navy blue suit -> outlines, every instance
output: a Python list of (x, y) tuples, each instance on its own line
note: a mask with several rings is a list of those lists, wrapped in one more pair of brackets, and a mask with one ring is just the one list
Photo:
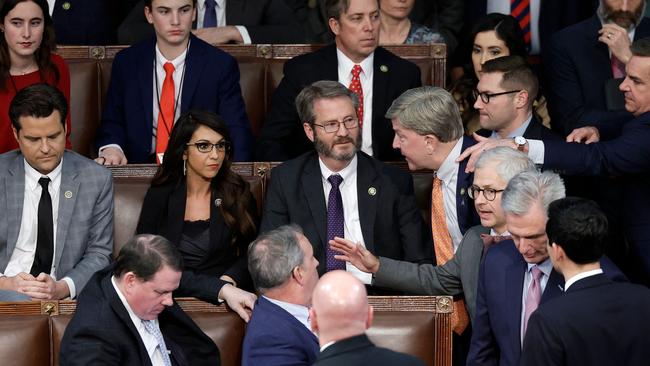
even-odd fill
[(301, 365), (308, 366), (314, 363), (319, 353), (319, 344), (316, 336), (293, 316), (283, 309), (261, 296), (256, 302), (252, 316), (247, 328), (243, 343), (242, 366), (248, 366)]
[(647, 365), (650, 358), (650, 290), (643, 286), (613, 282), (601, 274), (588, 277), (577, 281), (569, 287), (564, 295), (548, 302), (542, 306), (530, 317), (522, 351), (522, 365), (542, 365), (546, 366), (561, 365), (582, 366), (605, 365)]
[[(608, 111), (606, 106), (605, 87), (606, 81), (613, 78), (610, 57), (607, 45), (598, 41), (598, 31), (602, 26), (599, 19), (595, 16), (556, 33), (551, 39), (544, 53), (544, 63), (548, 87), (546, 91), (553, 129), (565, 135), (571, 132), (575, 128), (585, 126), (596, 126), (600, 128), (608, 128), (607, 135), (615, 134), (608, 129), (632, 119), (632, 115), (624, 110)], [(635, 31), (635, 40), (650, 36), (650, 20), (644, 17)]]
[(53, 9), (52, 16), (54, 24), (57, 44), (78, 45), (108, 45), (116, 43), (117, 7), (116, 0), (56, 0)]
[[(143, 163), (150, 162), (152, 137), (154, 89), (153, 72), (156, 40), (153, 38), (121, 51), (117, 54), (113, 63), (109, 90), (96, 141), (97, 148), (109, 144), (118, 144), (124, 151), (129, 163)], [(238, 64), (232, 56), (206, 43), (192, 35), (185, 63), (185, 71), (180, 104), (181, 113), (193, 109), (201, 109), (215, 112), (222, 116), (226, 122), (234, 145), (235, 161), (248, 161), (251, 156), (251, 133), (240, 88)]]
[[(521, 334), (522, 292), (527, 264), (515, 246), (513, 241), (509, 240), (493, 245), (486, 254), (480, 268), (475, 319), (472, 324), (473, 328), (472, 340), (468, 357), (468, 365), (519, 365), (521, 353)], [(560, 296), (563, 292), (564, 278), (553, 269), (550, 275), (541, 298), (540, 306), (551, 299)], [(625, 277), (615, 265), (604, 256), (600, 263), (608, 277), (625, 282)]]

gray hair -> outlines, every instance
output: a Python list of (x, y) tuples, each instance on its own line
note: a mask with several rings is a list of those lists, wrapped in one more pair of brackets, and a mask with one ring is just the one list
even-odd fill
[(296, 98), (295, 105), (301, 122), (308, 122), (311, 126), (315, 122), (315, 118), (313, 106), (315, 101), (321, 99), (329, 99), (341, 97), (345, 97), (350, 98), (356, 113), (359, 105), (359, 99), (357, 95), (343, 85), (336, 81), (326, 80), (322, 80), (313, 83), (303, 88)]
[(496, 163), (496, 172), (501, 179), (507, 183), (516, 175), (525, 171), (536, 171), (535, 164), (526, 154), (508, 147), (500, 146), (495, 148), (488, 150), (481, 154), (475, 165), (475, 169), (481, 169), (491, 163)]
[(386, 113), (385, 117), (389, 119), (397, 118), (402, 126), (407, 129), (415, 132), (420, 135), (426, 135), (430, 134), (434, 135), (442, 142), (450, 142), (458, 139), (462, 137), (464, 132), (461, 118), (458, 106), (451, 94), (442, 88), (429, 86), (425, 86), (408, 90), (394, 100)]
[(641, 57), (650, 57), (650, 37), (645, 37), (634, 41), (630, 47), (630, 50), (634, 56)]
[(268, 290), (279, 286), (286, 282), (290, 277), (294, 267), (302, 265), (304, 258), (304, 254), (299, 244), (299, 235), (302, 234), (302, 230), (298, 225), (292, 224), (282, 226), (261, 235), (249, 245), (248, 252), (248, 268), (256, 288), (260, 293), (264, 293)]
[(550, 172), (525, 171), (517, 175), (510, 180), (502, 196), (502, 207), (505, 213), (520, 215), (526, 214), (536, 202), (540, 203), (546, 212), (551, 202), (565, 197), (565, 188), (562, 180), (558, 174)]

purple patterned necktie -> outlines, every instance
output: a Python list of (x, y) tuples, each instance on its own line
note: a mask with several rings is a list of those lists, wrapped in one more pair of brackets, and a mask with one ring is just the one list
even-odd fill
[(330, 248), (329, 243), (335, 236), (340, 237), (344, 237), (344, 217), (342, 199), (340, 192), (339, 187), (343, 180), (341, 176), (337, 174), (329, 176), (328, 180), (331, 184), (331, 188), (328, 199), (327, 218), (327, 235), (328, 243), (326, 246), (327, 271), (340, 269), (341, 270), (345, 270), (345, 262), (334, 258), (336, 252)]

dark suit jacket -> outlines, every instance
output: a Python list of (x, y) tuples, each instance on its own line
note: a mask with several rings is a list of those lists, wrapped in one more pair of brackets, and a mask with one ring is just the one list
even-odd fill
[[(527, 268), (527, 264), (516, 248), (513, 241), (509, 240), (494, 245), (487, 252), (481, 265), (479, 275), (476, 314), (472, 324), (473, 330), (471, 344), (468, 357), (468, 365), (497, 365), (506, 366), (519, 364), (521, 353), (521, 329), (522, 295), (525, 272)], [(553, 298), (560, 296), (563, 292), (564, 278), (553, 269), (541, 297), (540, 306)], [(604, 256), (600, 263), (608, 277), (622, 281), (626, 280), (624, 276), (614, 264)]]
[(644, 267), (646, 279), (650, 279), (650, 209), (650, 196), (646, 193), (650, 183), (650, 120), (650, 112), (646, 112), (623, 126), (620, 137), (612, 140), (587, 145), (554, 141), (545, 141), (544, 168), (559, 170), (561, 174), (572, 175), (605, 175), (618, 176), (621, 186), (623, 201), (621, 205), (625, 208), (622, 213), (625, 235), (633, 246)]
[[(595, 14), (590, 18), (556, 33), (551, 39), (548, 47), (544, 54), (544, 64), (548, 83), (547, 94), (552, 126), (554, 130), (565, 135), (571, 132), (575, 128), (585, 126), (596, 126), (600, 128), (613, 128), (607, 125), (619, 125), (633, 118), (631, 114), (624, 110), (608, 111), (606, 107), (605, 90), (605, 82), (612, 78), (611, 64), (607, 45), (598, 41), (598, 31), (602, 26)], [(650, 36), (650, 19), (643, 18), (635, 32), (635, 40)], [(605, 129), (605, 135), (617, 135)]]
[(579, 280), (569, 287), (565, 294), (544, 304), (530, 317), (522, 353), (522, 365), (568, 365), (575, 366), (612, 365), (647, 365), (650, 358), (650, 290), (643, 286), (613, 282), (601, 274)]
[(365, 365), (382, 366), (392, 366), (396, 365), (405, 366), (423, 366), (424, 364), (421, 360), (413, 356), (393, 351), (388, 349), (375, 346), (365, 334), (359, 335), (338, 341), (326, 348), (318, 357), (313, 366), (361, 366)]
[[(226, 25), (236, 25), (245, 26), (253, 44), (274, 43), (303, 43), (305, 39), (301, 26), (297, 22), (292, 10), (284, 0), (226, 0)], [(121, 44), (135, 44), (154, 35), (153, 26), (148, 23), (144, 15), (144, 1), (140, 1), (130, 12), (119, 28), (118, 35)]]
[(57, 44), (80, 45), (106, 45), (115, 44), (116, 40), (116, 34), (117, 0), (56, 0), (52, 14), (55, 30)]
[[(313, 150), (313, 145), (306, 137), (295, 106), (295, 98), (304, 87), (320, 80), (338, 80), (338, 65), (335, 45), (330, 45), (312, 53), (299, 56), (287, 61), (284, 66), (284, 76), (273, 96), (270, 111), (261, 130), (256, 150), (256, 161), (284, 161), (298, 156), (303, 153)], [(393, 100), (407, 90), (421, 85), (420, 70), (415, 64), (398, 57), (379, 46), (374, 52), (372, 118), (372, 134), (373, 156), (383, 161), (403, 160), (398, 150), (391, 148), (394, 135), (391, 122), (383, 116)]]
[[(210, 239), (209, 248), (201, 262), (196, 268), (185, 268), (181, 285), (174, 295), (179, 296), (195, 296), (207, 301), (216, 302), (218, 293), (224, 282), (218, 279), (222, 275), (227, 275), (233, 278), (237, 283), (238, 287), (248, 288), (252, 285), (247, 266), (247, 255), (248, 245), (255, 237), (240, 237), (233, 243), (233, 234), (225, 222), (220, 209), (212, 203), (210, 217)], [(170, 185), (150, 187), (145, 196), (136, 232), (139, 234), (146, 233), (161, 235), (177, 245), (182, 238), (187, 194), (187, 187), (184, 181), (178, 186)], [(255, 203), (253, 198), (249, 211), (252, 217), (256, 217), (255, 210)]]
[(293, 316), (283, 309), (261, 296), (256, 302), (251, 319), (247, 327), (243, 343), (242, 366), (268, 366), (279, 365), (310, 366), (315, 361), (319, 351), (319, 346), (317, 337)]
[[(414, 197), (412, 179), (409, 174), (370, 157), (363, 152), (359, 152), (357, 170), (358, 204), (361, 230), (366, 247), (376, 255), (419, 263), (431, 263), (433, 256), (431, 238), (431, 233), (427, 233)], [(260, 232), (271, 230), (285, 224), (294, 223), (299, 224), (314, 248), (314, 255), (319, 261), (319, 274), (326, 272), (327, 215), (326, 202), (323, 189), (321, 172), (316, 151), (312, 151), (292, 160), (288, 161), (272, 170), (272, 177), (267, 193)], [(371, 187), (375, 187), (376, 195), (367, 193)]]
[[(460, 230), (462, 234), (465, 234), (469, 228), (480, 224), (480, 219), (476, 211), (472, 200), (467, 193), (469, 188), (473, 182), (473, 173), (466, 173), (465, 171), (467, 164), (467, 158), (459, 163), (459, 166), (457, 176), (456, 199), (457, 217)], [(463, 151), (477, 142), (471, 137), (463, 136), (463, 140), (461, 150)], [(430, 229), (431, 229), (430, 219), (428, 223)], [(433, 231), (429, 229), (429, 234)]]
[[(111, 282), (113, 266), (109, 266), (95, 274), (79, 297), (75, 314), (66, 328), (61, 344), (60, 365), (90, 365), (94, 364), (128, 366), (152, 365), (150, 359), (140, 336)], [(219, 351), (214, 343), (182, 310), (175, 301), (172, 306), (166, 308), (158, 317), (160, 328), (167, 346), (171, 351), (172, 365), (208, 365), (212, 366), (220, 364)]]
[[(97, 148), (111, 143), (120, 145), (130, 163), (144, 163), (148, 161), (151, 154), (154, 90), (153, 72), (156, 40), (153, 38), (117, 53), (112, 66), (111, 79), (106, 102), (96, 140)], [(184, 78), (180, 103), (181, 113), (193, 109), (200, 109), (212, 111), (222, 116), (227, 124), (235, 151), (235, 160), (246, 161), (250, 159), (251, 137), (250, 124), (247, 117), (239, 83), (239, 66), (233, 57), (191, 35), (190, 46), (186, 56)]]

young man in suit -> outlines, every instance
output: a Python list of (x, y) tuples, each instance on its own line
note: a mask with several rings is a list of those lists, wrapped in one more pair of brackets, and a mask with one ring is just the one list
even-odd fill
[(164, 154), (169, 136), (175, 121), (181, 113), (194, 108), (212, 111), (221, 115), (227, 122), (235, 152), (235, 161), (246, 161), (250, 159), (251, 138), (250, 125), (247, 118), (239, 84), (239, 72), (237, 63), (233, 57), (191, 35), (191, 27), (196, 15), (195, 0), (146, 0), (145, 12), (148, 22), (154, 25), (156, 37), (119, 52), (113, 63), (110, 84), (100, 126), (97, 133), (96, 144), (99, 148), (98, 163), (106, 165), (122, 165), (128, 163), (159, 163)]
[(121, 366), (152, 365), (220, 365), (219, 351), (214, 343), (191, 319), (172, 298), (172, 293), (179, 285), (183, 268), (181, 255), (173, 244), (161, 236), (144, 234), (136, 236), (127, 242), (121, 250), (114, 264), (98, 272), (89, 282), (87, 288), (79, 298), (75, 314), (66, 329), (61, 344), (61, 365), (86, 365), (97, 364)]
[(265, 203), (260, 233), (292, 222), (300, 225), (312, 245), (316, 258), (320, 261), (319, 274), (336, 268), (350, 271), (366, 284), (371, 284), (371, 275), (360, 271), (351, 264), (333, 258), (334, 253), (327, 243), (335, 237), (345, 237), (364, 246), (374, 254), (419, 263), (431, 263), (433, 257), (431, 237), (427, 232), (414, 197), (412, 178), (408, 173), (379, 161), (360, 151), (361, 139), (357, 114), (358, 100), (354, 93), (338, 82), (324, 80), (306, 87), (297, 97), (296, 102), (305, 133), (317, 151), (308, 152), (273, 169)]
[(66, 130), (65, 121), (68, 109), (67, 102), (63, 94), (55, 88), (44, 84), (36, 84), (20, 91), (13, 99), (9, 109), (14, 135), (21, 149), (0, 155), (0, 210), (3, 214), (0, 224), (0, 290), (0, 300), (39, 300), (73, 298), (80, 293), (93, 273), (105, 267), (109, 262), (113, 246), (113, 186), (112, 175), (108, 170), (73, 152), (65, 150)]
[(368, 304), (365, 286), (355, 277), (344, 271), (333, 271), (324, 275), (318, 282), (313, 294), (312, 306), (309, 311), (312, 330), (319, 335), (320, 353), (314, 365), (319, 366), (333, 366), (346, 365), (351, 366), (372, 365), (381, 366), (385, 365), (422, 366), (423, 362), (415, 357), (383, 348), (377, 347), (370, 341), (364, 332), (372, 325), (373, 315), (373, 307)]
[(303, 88), (318, 80), (335, 80), (353, 89), (359, 95), (360, 105), (358, 114), (362, 139), (361, 151), (382, 161), (401, 160), (399, 153), (392, 149), (391, 144), (394, 135), (389, 122), (384, 115), (391, 102), (406, 90), (421, 85), (420, 69), (414, 64), (398, 57), (378, 46), (379, 34), (379, 6), (377, 0), (328, 0), (326, 6), (329, 26), (335, 37), (335, 44), (327, 46), (317, 51), (288, 60), (284, 66), (284, 76), (273, 96), (270, 110), (261, 131), (256, 151), (256, 159), (260, 161), (283, 161), (294, 158), (312, 149), (312, 144), (304, 135), (301, 127), (303, 122), (298, 116), (294, 102), (296, 97)]
[(256, 288), (261, 295), (256, 302), (243, 342), (242, 366), (269, 365), (312, 365), (318, 353), (318, 339), (310, 329), (308, 308), (311, 304), (312, 292), (318, 280), (317, 266), (319, 262), (314, 256), (313, 248), (298, 226), (294, 225), (286, 225), (263, 234), (250, 244), (248, 254), (248, 266)]
[(598, 259), (602, 256), (607, 236), (607, 219), (595, 202), (577, 198), (565, 198), (554, 202), (549, 206), (547, 227), (548, 241), (547, 249), (554, 267), (565, 279), (564, 294), (540, 307), (530, 318), (522, 352), (522, 365), (532, 366), (537, 365), (646, 365), (650, 357), (650, 290), (643, 286), (613, 282), (604, 275)]

